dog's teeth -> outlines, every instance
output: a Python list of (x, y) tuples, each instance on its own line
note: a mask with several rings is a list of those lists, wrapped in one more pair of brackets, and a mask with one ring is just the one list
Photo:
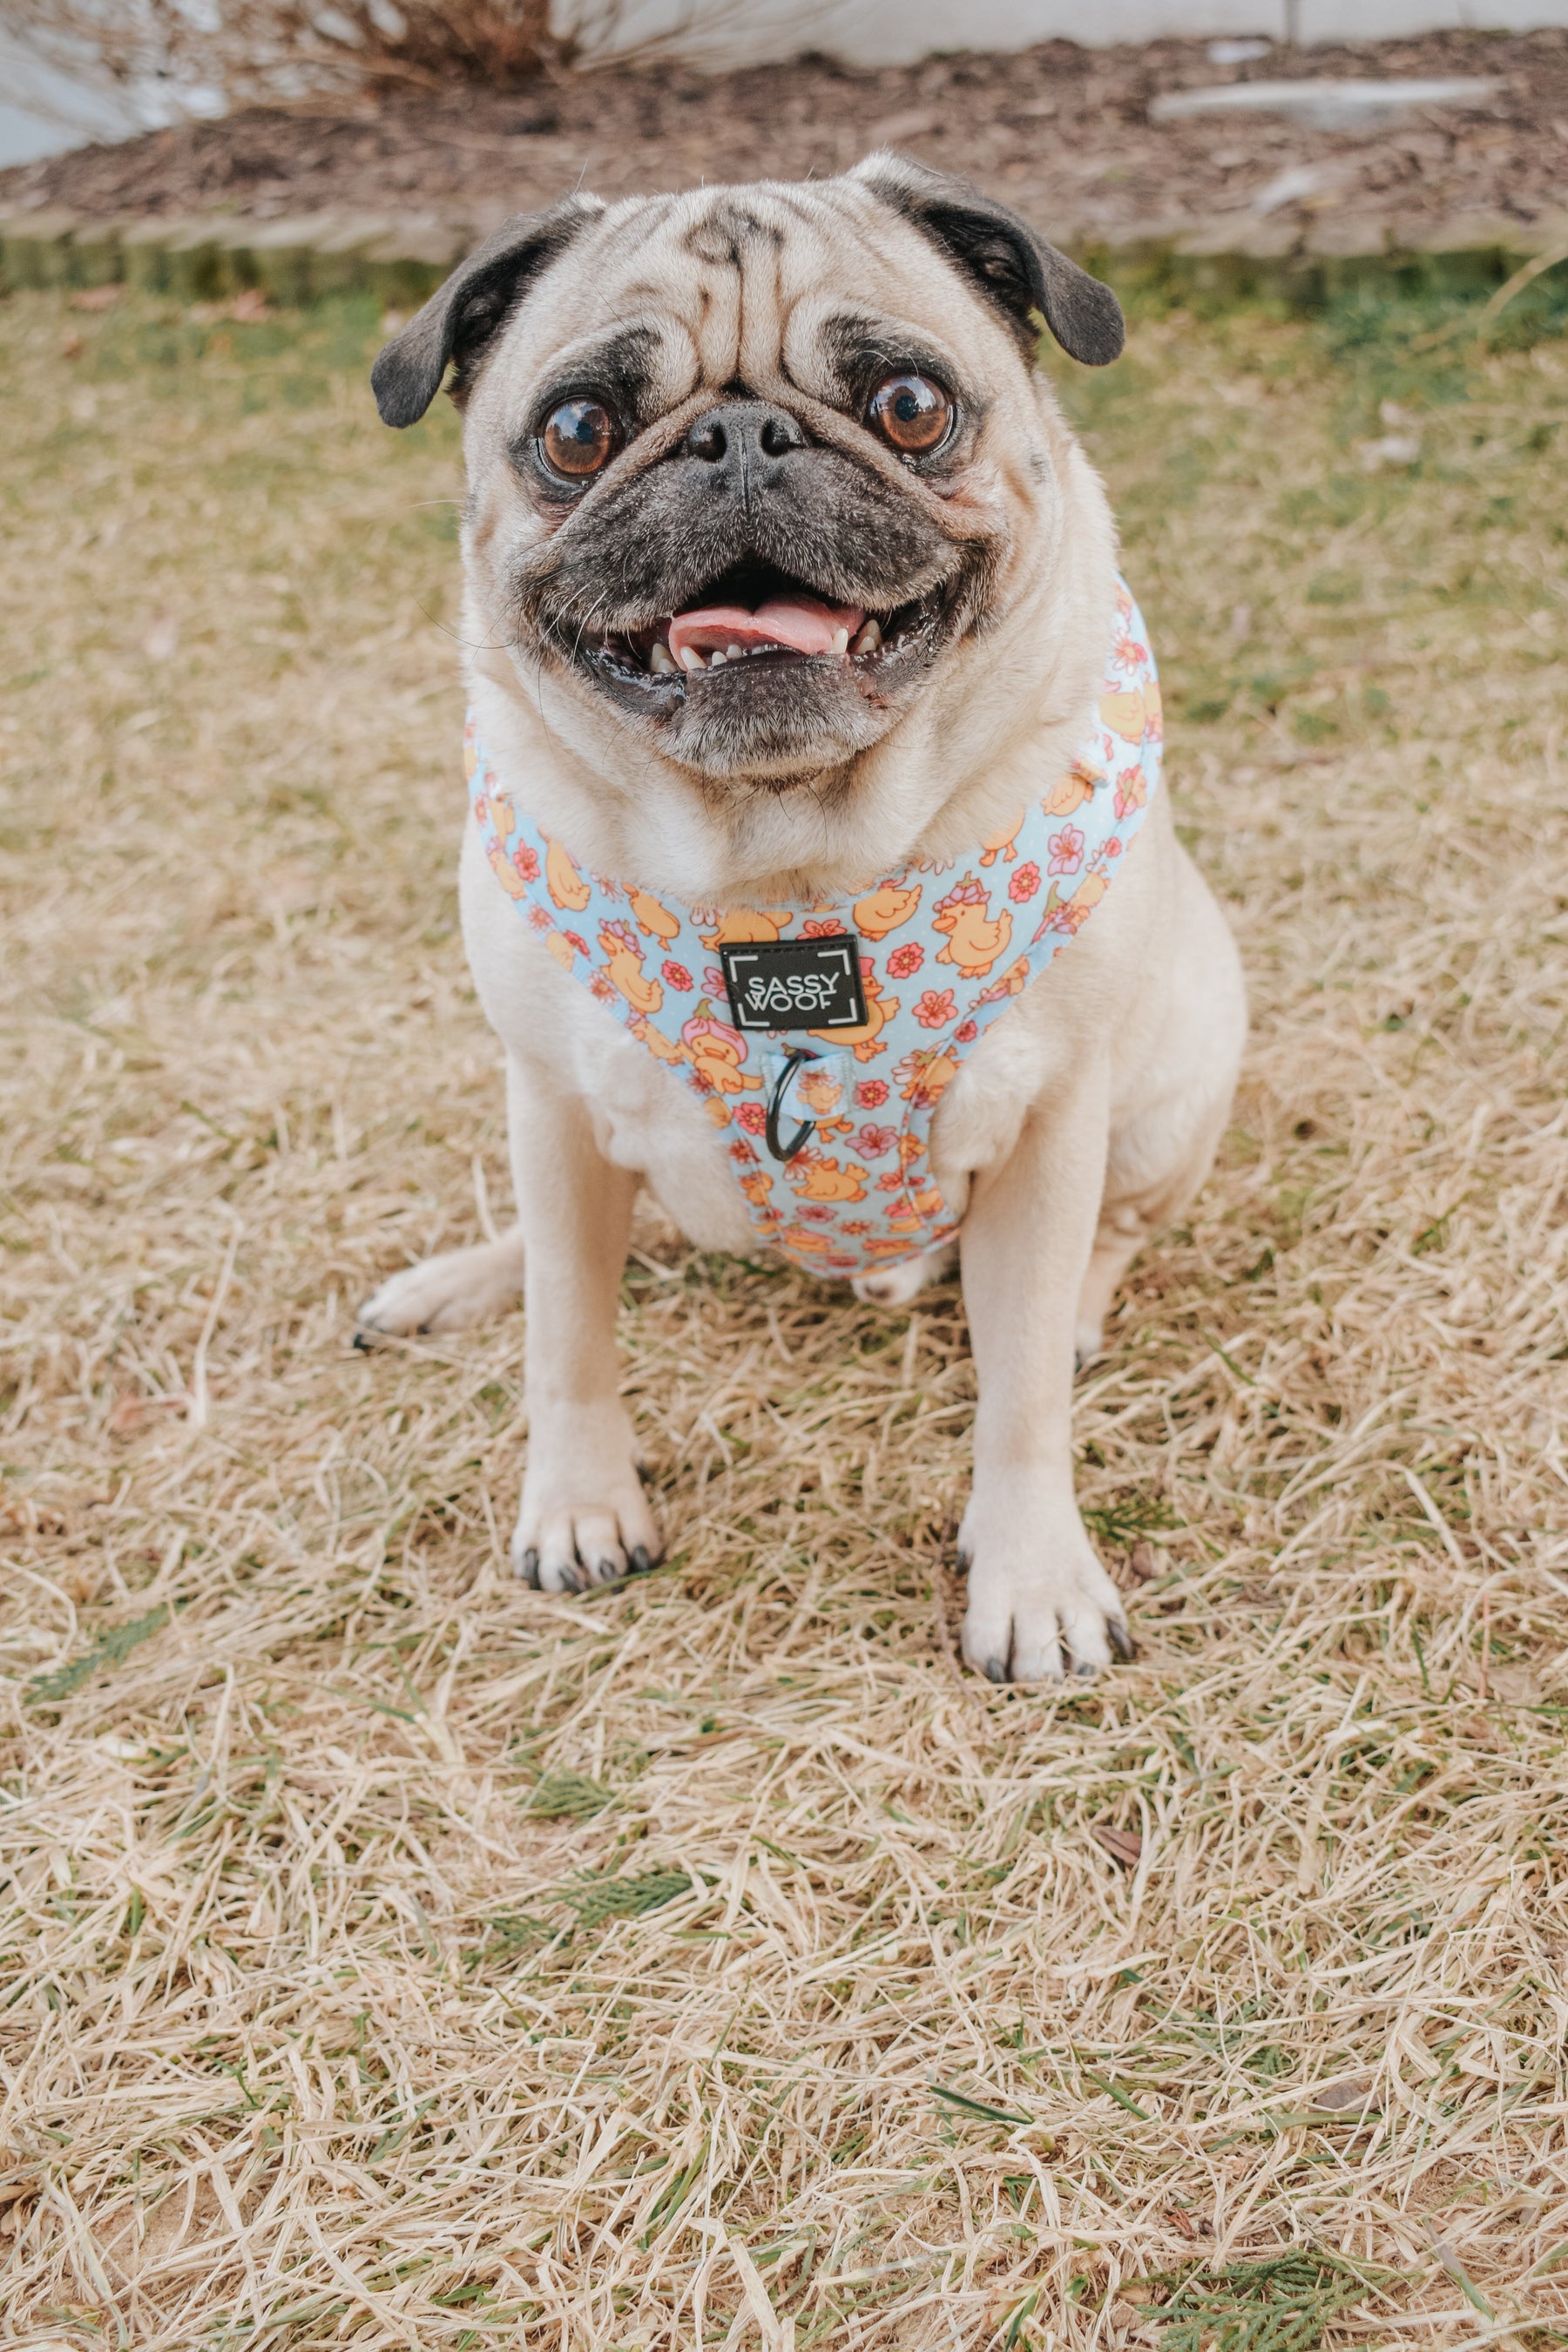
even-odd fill
[(725, 653), (719, 649), (713, 649), (708, 658), (710, 667), (722, 666), (726, 660)]
[(845, 655), (848, 646), (848, 633), (847, 629), (841, 628), (836, 632), (832, 641), (831, 650), (836, 656)]
[(738, 645), (732, 644), (728, 647), (727, 658), (731, 661), (742, 657), (743, 648)]
[(875, 650), (882, 644), (882, 633), (879, 624), (873, 619), (868, 619), (857, 635), (849, 649), (852, 654), (858, 655)]
[(660, 676), (677, 674), (678, 666), (668, 646), (663, 641), (655, 641), (648, 656), (648, 667), (653, 674)]
[(701, 654), (695, 647), (687, 646), (682, 648), (679, 657), (682, 667), (689, 674), (704, 669), (707, 666)]

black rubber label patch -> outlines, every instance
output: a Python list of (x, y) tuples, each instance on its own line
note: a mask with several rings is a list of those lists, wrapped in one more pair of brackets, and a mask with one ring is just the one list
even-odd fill
[(860, 944), (857, 934), (841, 933), (825, 937), (721, 946), (720, 951), (735, 1025), (742, 1030), (805, 1031), (864, 1027), (868, 1018), (860, 974)]

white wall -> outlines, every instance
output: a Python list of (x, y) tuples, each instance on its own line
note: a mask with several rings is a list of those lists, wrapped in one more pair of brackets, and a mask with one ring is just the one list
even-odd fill
[(222, 108), (217, 91), (188, 88), (175, 94), (162, 85), (141, 85), (121, 92), (84, 84), (0, 26), (0, 169), (94, 142), (114, 142), (193, 113), (210, 115)]
[[(1140, 41), (1164, 36), (1209, 37), (1254, 34), (1309, 41), (1397, 37), (1443, 27), (1522, 29), (1568, 24), (1568, 0), (626, 0), (607, 46), (625, 48), (655, 37), (693, 62), (718, 65), (789, 56), (805, 47), (821, 48), (858, 65), (908, 63), (938, 50), (1016, 48), (1058, 36), (1089, 44)], [(557, 0), (557, 21), (580, 26), (591, 46), (598, 47), (607, 11), (600, 0)]]

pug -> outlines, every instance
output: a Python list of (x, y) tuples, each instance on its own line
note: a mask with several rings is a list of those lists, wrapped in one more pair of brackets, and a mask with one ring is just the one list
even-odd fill
[[(827, 182), (736, 185), (606, 205), (584, 195), (508, 222), (463, 263), (375, 361), (373, 388), (387, 425), (415, 424), (447, 380), (464, 420), (463, 622), (474, 802), (458, 874), (464, 937), (480, 1003), (504, 1049), (516, 1230), (395, 1274), (360, 1311), (367, 1335), (455, 1330), (526, 1298), (528, 1455), (511, 1555), (519, 1574), (547, 1591), (583, 1591), (656, 1562), (663, 1548), (618, 1387), (615, 1307), (639, 1184), (698, 1247), (749, 1252), (763, 1238), (877, 1302), (904, 1304), (958, 1255), (977, 1372), (973, 1483), (957, 1544), (968, 1578), (963, 1655), (993, 1681), (1051, 1681), (1132, 1654), (1121, 1600), (1087, 1534), (1074, 1495), (1069, 1425), (1075, 1368), (1098, 1354), (1113, 1292), (1133, 1256), (1202, 1184), (1228, 1113), (1246, 1029), (1244, 980), (1226, 922), (1175, 835), (1157, 775), (1160, 717), (1103, 491), (1037, 363), (1041, 324), (1075, 362), (1108, 364), (1124, 340), (1115, 297), (1010, 211), (969, 185), (885, 151)], [(1072, 876), (1092, 820), (1097, 864)]]

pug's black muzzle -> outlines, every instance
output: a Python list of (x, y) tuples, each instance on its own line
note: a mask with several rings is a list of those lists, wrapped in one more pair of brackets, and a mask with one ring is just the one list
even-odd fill
[(799, 583), (826, 602), (887, 611), (923, 597), (951, 579), (958, 551), (931, 519), (891, 484), (832, 447), (811, 443), (787, 410), (756, 400), (721, 404), (698, 419), (677, 451), (623, 482), (605, 485), (555, 535), (550, 565), (526, 600), (536, 628), (559, 641), (586, 625), (599, 631), (635, 632), (707, 600), (715, 585), (747, 572)]

